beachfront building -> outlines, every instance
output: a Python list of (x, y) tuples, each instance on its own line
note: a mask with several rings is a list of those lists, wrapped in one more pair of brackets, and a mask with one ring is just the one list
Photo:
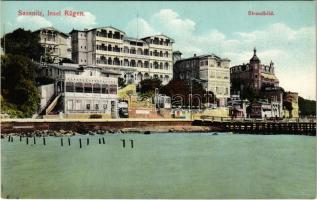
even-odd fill
[(250, 105), (247, 109), (248, 117), (255, 118), (267, 119), (278, 118), (282, 118), (283, 116), (283, 109), (281, 106), (280, 102), (276, 102), (272, 101), (270, 102), (266, 100), (257, 100), (259, 101), (250, 103)]
[(172, 47), (174, 40), (169, 37), (162, 34), (158, 35), (150, 36), (138, 39), (138, 38), (127, 37), (125, 32), (113, 27), (109, 26), (108, 27), (80, 30), (72, 30), (70, 33), (72, 40), (72, 60), (76, 63), (86, 65), (92, 65), (119, 72), (121, 77), (125, 79), (126, 83), (139, 83), (141, 80), (151, 78), (157, 78), (161, 80), (162, 84), (166, 84), (173, 78), (173, 68)]
[(233, 118), (246, 118), (247, 116), (247, 108), (250, 104), (248, 100), (244, 100), (240, 99), (240, 95), (238, 94), (231, 94), (230, 96), (230, 100), (228, 100), (227, 105), (229, 108), (229, 115)]
[(230, 65), (230, 60), (226, 58), (220, 58), (214, 54), (210, 54), (206, 55), (196, 56), (196, 54), (192, 57), (184, 59), (180, 59), (180, 55), (178, 52), (173, 54), (176, 60), (173, 69), (174, 70), (173, 75), (174, 73), (173, 79), (184, 80), (189, 83), (195, 84), (196, 82), (200, 82), (205, 90), (213, 92), (219, 100), (219, 106), (225, 106), (228, 98), (230, 97), (230, 73), (229, 69)]
[(261, 63), (261, 60), (257, 57), (256, 53), (256, 49), (254, 47), (254, 53), (252, 58), (251, 58), (249, 63), (240, 65), (237, 65), (230, 68), (230, 78), (234, 89), (232, 90), (239, 90), (239, 91), (243, 90), (243, 88), (249, 87), (253, 89), (259, 94), (260, 90), (266, 87), (276, 87), (279, 85), (279, 81), (277, 77), (275, 75), (274, 67), (274, 63), (271, 61), (269, 65), (265, 65)]
[(119, 73), (96, 66), (72, 64), (62, 64), (64, 65), (53, 64), (49, 64), (43, 67), (41, 74), (44, 77), (48, 77), (54, 80), (53, 85), (52, 83), (50, 89), (55, 91), (53, 92), (45, 92), (51, 94), (51, 97), (46, 96), (46, 106), (42, 106), (42, 110), (45, 114), (49, 114), (49, 112), (53, 111), (55, 106), (58, 106), (60, 100), (62, 106), (59, 110), (55, 109), (64, 113), (68, 117), (77, 118), (75, 117), (86, 118), (94, 114), (99, 114), (105, 118), (117, 118), (117, 106), (118, 100), (117, 96), (118, 80)]
[(71, 39), (68, 34), (63, 33), (52, 27), (48, 27), (46, 28), (42, 28), (38, 30), (34, 31), (39, 35), (40, 40), (40, 44), (44, 47), (44, 54), (41, 59), (42, 62), (47, 62), (49, 61), (54, 63), (58, 63), (64, 59), (71, 59)]

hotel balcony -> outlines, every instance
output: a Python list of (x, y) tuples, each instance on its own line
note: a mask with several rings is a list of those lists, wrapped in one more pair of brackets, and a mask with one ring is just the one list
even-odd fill
[(96, 41), (111, 42), (112, 43), (123, 44), (123, 40), (119, 38), (110, 38), (106, 37), (96, 36)]

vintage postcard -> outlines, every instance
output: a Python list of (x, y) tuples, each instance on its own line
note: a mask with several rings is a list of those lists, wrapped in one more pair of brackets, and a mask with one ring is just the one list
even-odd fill
[(1, 197), (7, 199), (227, 199), (315, 199), (316, 192), (316, 1), (23, 1), (0, 1), (1, 74)]

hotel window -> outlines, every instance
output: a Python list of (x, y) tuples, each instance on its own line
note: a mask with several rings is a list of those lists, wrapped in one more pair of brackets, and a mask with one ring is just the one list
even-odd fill
[(98, 110), (99, 110), (99, 104), (95, 104), (95, 109)]
[(107, 104), (103, 104), (103, 109), (106, 110), (107, 108)]
[(104, 84), (103, 83), (101, 91), (103, 95), (104, 94), (108, 94), (109, 93), (108, 90), (108, 85)]
[(79, 82), (77, 83), (75, 83), (75, 92), (77, 92), (82, 93), (83, 91), (83, 84)]
[(66, 82), (66, 92), (74, 92), (74, 83), (70, 82)]
[(90, 83), (85, 83), (84, 86), (84, 92), (87, 93), (92, 93), (92, 84)]
[(101, 89), (100, 84), (96, 83), (93, 85), (93, 93), (100, 93), (101, 91)]
[(110, 85), (110, 94), (117, 94), (117, 86), (115, 85)]
[(90, 110), (90, 104), (86, 104), (86, 109), (89, 110)]

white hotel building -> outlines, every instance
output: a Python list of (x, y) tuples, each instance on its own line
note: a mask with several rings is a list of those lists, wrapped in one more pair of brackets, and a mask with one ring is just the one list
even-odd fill
[(72, 40), (72, 61), (81, 65), (92, 65), (102, 67), (119, 72), (121, 77), (125, 79), (127, 83), (139, 83), (141, 80), (149, 78), (157, 78), (161, 80), (163, 84), (167, 84), (173, 77), (173, 69), (172, 46), (174, 40), (164, 35), (149, 36), (141, 39), (127, 37), (125, 32), (110, 26), (108, 27), (80, 30), (72, 30), (70, 33)]
[(48, 109), (55, 107), (58, 99), (61, 98), (63, 103), (62, 110), (66, 117), (77, 118), (86, 118), (93, 114), (99, 114), (104, 118), (117, 118), (117, 106), (118, 100), (117, 96), (118, 80), (119, 74), (110, 70), (107, 70), (100, 67), (65, 63), (61, 65), (57, 64), (50, 64), (42, 66), (41, 77), (48, 77), (54, 80), (54, 84), (46, 85), (40, 87), (41, 93), (41, 110), (44, 111), (46, 110), (45, 114), (49, 114), (52, 109)]
[[(59, 31), (53, 27), (45, 27), (47, 28), (42, 28), (33, 32), (36, 33), (39, 35), (39, 43), (44, 47), (45, 53), (45, 54), (49, 55), (50, 59), (55, 63), (59, 63), (61, 60), (66, 59), (71, 59), (71, 40), (69, 36), (69, 35)], [(46, 55), (42, 55), (44, 56), (41, 61), (46, 61), (45, 58)]]

